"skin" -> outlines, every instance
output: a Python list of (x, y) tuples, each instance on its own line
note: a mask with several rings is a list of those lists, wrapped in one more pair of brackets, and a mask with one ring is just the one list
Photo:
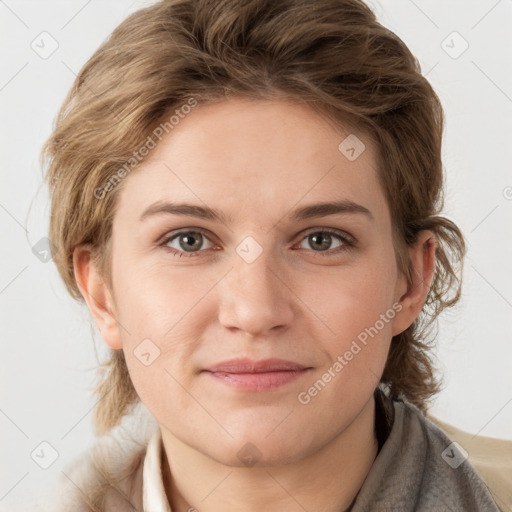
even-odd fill
[[(254, 102), (237, 97), (219, 103), (198, 106), (177, 125), (123, 182), (113, 223), (111, 289), (92, 263), (87, 245), (75, 249), (74, 261), (76, 280), (104, 339), (111, 348), (124, 350), (131, 378), (139, 396), (160, 425), (166, 457), (163, 470), (165, 488), (173, 511), (187, 511), (191, 506), (202, 512), (223, 510), (252, 511), (346, 510), (357, 494), (378, 452), (374, 431), (374, 391), (383, 372), (392, 337), (408, 328), (422, 309), (430, 285), (435, 261), (433, 232), (423, 231), (409, 251), (415, 270), (414, 282), (408, 288), (405, 276), (398, 272), (392, 241), (390, 212), (376, 175), (377, 150), (363, 133), (355, 133), (367, 147), (355, 161), (348, 160), (337, 147), (350, 132), (333, 126), (307, 107), (282, 100)], [(239, 391), (200, 371), (206, 367), (235, 357), (247, 357), (258, 360), (273, 357), (295, 361), (312, 368), (304, 375), (272, 391)], [(394, 303), (402, 308), (306, 405), (299, 402), (298, 394), (307, 390), (347, 351), (360, 333), (374, 324)], [(141, 214), (156, 201), (188, 202), (217, 209), (233, 218), (228, 223), (160, 212), (140, 220)], [(288, 216), (295, 209), (312, 203), (348, 199), (367, 208), (374, 218), (358, 213), (343, 213), (293, 222)], [(166, 246), (193, 256), (176, 257), (162, 244), (163, 237), (180, 229), (206, 230), (193, 253), (186, 251), (178, 236)], [(311, 236), (328, 227), (356, 240), (352, 249), (334, 234), (327, 251), (320, 251)], [(137, 346), (147, 337), (162, 351), (148, 367), (133, 354)], [(263, 250), (256, 260), (248, 264), (235, 250), (250, 235)], [(250, 442), (257, 463), (249, 468), (236, 453)]]

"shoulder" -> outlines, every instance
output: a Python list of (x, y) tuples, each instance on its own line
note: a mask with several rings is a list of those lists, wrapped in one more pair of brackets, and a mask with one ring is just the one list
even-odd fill
[(134, 428), (134, 420), (140, 427), (140, 419), (136, 421), (133, 417), (126, 420), (120, 425), (104, 436), (100, 437), (90, 449), (83, 451), (81, 455), (66, 466), (59, 476), (51, 495), (38, 510), (42, 512), (87, 512), (99, 510), (109, 510), (109, 512), (130, 512), (142, 510), (142, 474), (145, 456), (150, 438), (158, 427), (156, 423), (146, 419), (142, 429)]
[(421, 479), (421, 489), (418, 493), (418, 509), (431, 510), (433, 506), (446, 506), (449, 510), (480, 511), (498, 510), (486, 485), (468, 459), (468, 453), (444, 431), (421, 412), (417, 407), (406, 401), (395, 401), (395, 409), (402, 417), (402, 425), (405, 442), (403, 447), (411, 453), (406, 459), (410, 465), (418, 464), (422, 466), (421, 478), (417, 470), (415, 474)]
[(441, 429), (453, 442), (457, 443), (470, 463), (474, 467), (489, 489), (499, 507), (503, 510), (512, 510), (512, 441), (508, 440), (470, 434), (433, 416), (428, 414), (427, 418)]
[(419, 512), (436, 511), (495, 512), (499, 511), (487, 487), (471, 464), (445, 432), (426, 417), (417, 407), (405, 400), (393, 400), (394, 417), (391, 431), (376, 459), (361, 489), (354, 505), (353, 512), (394, 510), (399, 511), (415, 510)]

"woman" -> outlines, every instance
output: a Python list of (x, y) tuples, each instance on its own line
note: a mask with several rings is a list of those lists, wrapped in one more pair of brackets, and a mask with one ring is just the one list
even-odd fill
[[(430, 357), (429, 327), (440, 312), (458, 301), (465, 240), (455, 224), (442, 216), (442, 107), (404, 42), (377, 22), (371, 10), (359, 0), (286, 1), (165, 0), (130, 15), (83, 67), (62, 107), (55, 130), (44, 149), (52, 198), (50, 237), (56, 249), (54, 260), (71, 295), (85, 301), (111, 353), (97, 388), (96, 428), (103, 436), (94, 452), (63, 474), (58, 510), (287, 511), (445, 510), (486, 511), (499, 510), (485, 484), (457, 444), (425, 417), (429, 399), (440, 389)], [(145, 405), (157, 427), (142, 440), (118, 428), (137, 403)]]

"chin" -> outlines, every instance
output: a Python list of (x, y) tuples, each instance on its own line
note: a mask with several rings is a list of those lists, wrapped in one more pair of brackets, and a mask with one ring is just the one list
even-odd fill
[(265, 428), (255, 431), (253, 422), (252, 427), (243, 433), (234, 433), (234, 439), (220, 438), (217, 443), (209, 443), (203, 448), (208, 455), (215, 460), (225, 465), (235, 467), (258, 468), (284, 465), (293, 463), (305, 457), (315, 449), (312, 445), (312, 441), (300, 435), (299, 428), (296, 436), (290, 431), (290, 427), (279, 432), (275, 431), (270, 434), (271, 428)]

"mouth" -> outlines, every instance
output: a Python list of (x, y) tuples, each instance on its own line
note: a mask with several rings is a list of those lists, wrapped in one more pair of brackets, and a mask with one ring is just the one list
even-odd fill
[(214, 365), (203, 370), (208, 376), (223, 384), (239, 390), (252, 391), (266, 391), (275, 389), (298, 379), (308, 373), (312, 368), (300, 364), (295, 362), (275, 358), (256, 361), (248, 359), (234, 359)]

